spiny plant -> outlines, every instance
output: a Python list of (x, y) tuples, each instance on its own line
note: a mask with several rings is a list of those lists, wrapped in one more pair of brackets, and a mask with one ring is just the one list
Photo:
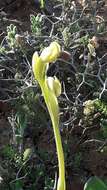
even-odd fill
[(16, 43), (15, 36), (17, 31), (17, 27), (15, 25), (11, 24), (8, 26), (7, 27), (7, 39), (9, 47), (12, 48), (14, 47)]
[(84, 115), (89, 119), (88, 115), (89, 116), (92, 118), (94, 113), (98, 112), (99, 114), (100, 112), (100, 120), (101, 130), (104, 138), (107, 138), (107, 119), (106, 121), (107, 113), (107, 104), (103, 101), (99, 99), (93, 99), (95, 100), (91, 100), (85, 101), (83, 105), (84, 105)]
[(99, 100), (101, 99), (96, 99), (95, 101), (94, 99), (94, 104), (96, 109), (102, 114), (105, 116), (107, 116), (107, 104), (103, 101)]
[(50, 63), (54, 61), (60, 56), (61, 50), (60, 45), (56, 42), (52, 42), (49, 47), (45, 48), (39, 57), (38, 52), (35, 52), (33, 56), (32, 62), (32, 66), (35, 78), (38, 82), (41, 88), (43, 96), (49, 112), (53, 126), (54, 133), (56, 144), (57, 152), (58, 156), (59, 170), (59, 175), (57, 187), (57, 190), (65, 190), (65, 170), (64, 157), (61, 139), (59, 128), (59, 109), (57, 97), (61, 94), (61, 85), (60, 81), (55, 77), (57, 76), (52, 77), (48, 77), (46, 73), (47, 73), (47, 71), (49, 64)]
[(42, 23), (42, 20), (43, 16), (39, 14), (36, 16), (32, 14), (30, 15), (31, 29), (31, 30), (33, 34), (40, 35), (41, 34), (41, 30), (42, 26), (41, 28)]
[(89, 100), (85, 101), (83, 105), (84, 107), (84, 113), (85, 115), (89, 115), (97, 111), (99, 111), (102, 115), (106, 117), (107, 115), (107, 104), (103, 101), (99, 99), (95, 99), (93, 100)]

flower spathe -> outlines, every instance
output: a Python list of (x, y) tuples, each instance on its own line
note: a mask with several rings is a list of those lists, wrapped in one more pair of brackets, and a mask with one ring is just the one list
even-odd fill
[(32, 62), (32, 66), (34, 74), (36, 79), (40, 81), (41, 80), (44, 78), (48, 67), (48, 64), (51, 62), (56, 61), (56, 60), (60, 55), (61, 50), (60, 45), (56, 42), (52, 42), (49, 47), (44, 48), (40, 56), (39, 57), (38, 52), (35, 52), (33, 55)]
[(44, 49), (41, 54), (40, 56), (43, 62), (51, 62), (56, 61), (56, 60), (60, 55), (61, 50), (60, 45), (56, 42), (52, 42), (49, 46), (49, 47), (44, 48)]

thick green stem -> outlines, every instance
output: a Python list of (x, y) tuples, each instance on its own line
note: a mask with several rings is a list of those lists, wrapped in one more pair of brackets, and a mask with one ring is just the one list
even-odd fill
[(65, 170), (64, 159), (64, 155), (62, 145), (60, 133), (59, 128), (59, 109), (57, 99), (55, 95), (53, 93), (48, 87), (47, 82), (46, 84), (46, 79), (44, 82), (40, 83), (40, 84), (42, 91), (43, 97), (44, 95), (45, 102), (47, 106), (52, 122), (54, 133), (56, 145), (58, 157), (59, 171), (59, 176), (58, 181), (57, 190), (65, 190)]
[(58, 185), (57, 190), (65, 190), (65, 170), (64, 161), (64, 157), (62, 145), (60, 134), (59, 127), (58, 125), (54, 124), (54, 121), (53, 123), (53, 127), (54, 133), (56, 144), (58, 157), (59, 169), (59, 174)]

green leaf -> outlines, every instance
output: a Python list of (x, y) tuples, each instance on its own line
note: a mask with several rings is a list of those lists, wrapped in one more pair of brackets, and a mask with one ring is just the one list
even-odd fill
[(15, 190), (23, 190), (22, 185), (22, 183), (19, 179), (17, 182), (16, 180), (15, 186)]
[(103, 181), (97, 177), (91, 177), (86, 183), (84, 187), (84, 190), (107, 190), (107, 187)]
[(15, 181), (15, 182), (10, 184), (10, 190), (23, 190), (23, 181), (22, 180), (19, 180)]

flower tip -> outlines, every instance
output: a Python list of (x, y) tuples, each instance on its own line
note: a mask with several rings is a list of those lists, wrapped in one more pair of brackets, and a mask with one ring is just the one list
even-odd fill
[(56, 48), (58, 53), (62, 52), (61, 51), (61, 48), (59, 44), (59, 42), (58, 44), (55, 40), (53, 43), (52, 41), (49, 47), (53, 49)]
[(36, 59), (37, 60), (39, 56), (37, 51), (35, 52), (34, 53), (32, 59), (32, 66), (36, 63)]

